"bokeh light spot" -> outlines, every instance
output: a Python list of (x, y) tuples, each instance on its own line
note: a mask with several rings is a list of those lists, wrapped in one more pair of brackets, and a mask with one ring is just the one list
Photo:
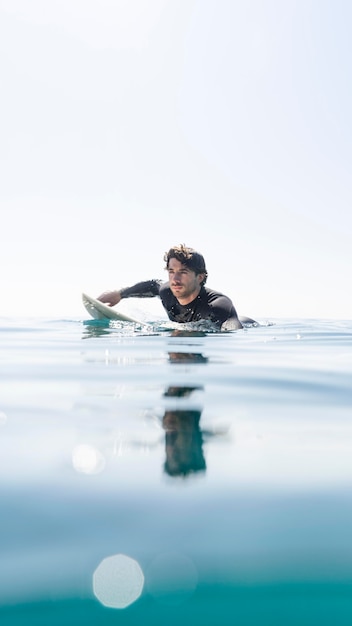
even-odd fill
[(105, 461), (104, 457), (99, 450), (92, 446), (87, 444), (83, 444), (75, 447), (72, 453), (72, 461), (74, 469), (78, 472), (88, 474), (97, 474), (104, 470), (105, 465)]
[(96, 597), (104, 606), (117, 609), (122, 609), (127, 607), (136, 601), (140, 596), (142, 592), (144, 584), (144, 575), (137, 561), (123, 554), (118, 554), (103, 559), (93, 574), (93, 590)]

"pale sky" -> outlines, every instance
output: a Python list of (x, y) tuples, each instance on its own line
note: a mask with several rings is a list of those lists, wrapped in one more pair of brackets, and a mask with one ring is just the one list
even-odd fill
[[(1, 316), (85, 316), (81, 301), (82, 290), (96, 297), (103, 290), (131, 285), (140, 280), (165, 277), (163, 252), (176, 243), (185, 243), (204, 253), (209, 274), (208, 285), (231, 296), (239, 313), (258, 318), (351, 318), (352, 132), (351, 44), (352, 2), (345, 0), (0, 0), (1, 168), (0, 203)], [(142, 300), (137, 305), (154, 308), (160, 305)]]

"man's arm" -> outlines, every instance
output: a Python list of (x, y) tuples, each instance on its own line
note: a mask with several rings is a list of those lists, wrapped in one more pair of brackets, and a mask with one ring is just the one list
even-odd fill
[(206, 289), (208, 301), (208, 305), (212, 313), (211, 317), (216, 322), (220, 324), (222, 330), (234, 330), (243, 328), (241, 321), (238, 317), (237, 312), (230, 298), (218, 292)]
[(102, 293), (97, 299), (98, 300), (110, 306), (114, 306), (120, 302), (121, 298), (121, 291), (115, 290), (113, 291), (107, 291)]
[(244, 328), (243, 327), (243, 326), (237, 315), (234, 317), (229, 318), (224, 322), (222, 323), (221, 328), (222, 331), (230, 331), (240, 329)]
[(258, 326), (258, 323), (253, 319), (246, 316), (237, 316), (236, 314), (236, 317), (232, 317), (227, 319), (221, 326), (221, 330), (236, 330), (244, 327), (242, 326), (244, 325), (249, 325)]
[(101, 294), (97, 299), (102, 302), (110, 306), (114, 306), (119, 303), (122, 299), (132, 297), (137, 297), (141, 298), (158, 296), (162, 282), (158, 280), (151, 280), (138, 283), (132, 286), (118, 290), (108, 291)]

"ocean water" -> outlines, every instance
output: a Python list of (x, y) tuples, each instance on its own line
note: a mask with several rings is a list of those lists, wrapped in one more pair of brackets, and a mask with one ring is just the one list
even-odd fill
[(352, 624), (352, 321), (275, 320), (235, 332), (218, 333), (195, 329), (181, 330), (154, 323), (142, 325), (90, 322), (82, 320), (0, 320), (0, 544), (0, 625), (154, 625), (323, 626)]

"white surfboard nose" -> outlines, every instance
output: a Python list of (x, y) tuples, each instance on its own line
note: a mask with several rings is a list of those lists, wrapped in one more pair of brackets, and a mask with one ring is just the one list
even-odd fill
[(82, 298), (83, 304), (90, 316), (94, 318), (100, 320), (106, 319), (131, 322), (135, 323), (139, 323), (138, 321), (124, 314), (119, 312), (115, 309), (106, 305), (98, 300), (82, 292)]

